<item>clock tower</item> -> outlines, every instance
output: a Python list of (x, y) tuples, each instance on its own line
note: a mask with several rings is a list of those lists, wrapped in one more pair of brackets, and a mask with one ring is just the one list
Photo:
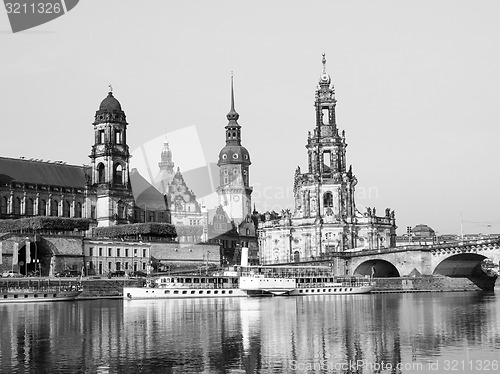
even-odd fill
[(237, 226), (249, 216), (251, 215), (251, 195), (253, 188), (249, 186), (249, 167), (251, 163), (249, 153), (246, 148), (241, 145), (241, 127), (238, 123), (239, 115), (235, 110), (234, 101), (233, 76), (231, 76), (231, 109), (227, 115), (228, 123), (225, 127), (226, 137), (226, 144), (219, 154), (218, 165), (220, 169), (220, 186), (217, 190), (219, 197), (219, 202), (230, 219), (234, 221)]

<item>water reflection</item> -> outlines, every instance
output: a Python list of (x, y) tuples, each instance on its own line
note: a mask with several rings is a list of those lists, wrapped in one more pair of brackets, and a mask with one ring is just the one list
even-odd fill
[(131, 301), (111, 300), (8, 305), (0, 305), (1, 336), (0, 343), (0, 372), (72, 372), (175, 373), (180, 372), (233, 373), (327, 372), (331, 373), (414, 372), (437, 372), (430, 365), (439, 365), (440, 372), (444, 370), (445, 360), (493, 360), (500, 345), (500, 299), (493, 294), (471, 293), (442, 293), (438, 294), (407, 294), (254, 298)]

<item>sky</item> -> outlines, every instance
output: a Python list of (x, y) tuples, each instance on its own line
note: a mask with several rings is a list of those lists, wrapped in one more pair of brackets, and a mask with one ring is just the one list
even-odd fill
[(462, 223), (464, 233), (500, 233), (500, 175), (499, 170), (500, 102), (500, 5), (499, 1), (409, 1), (270, 1), (83, 0), (69, 13), (39, 27), (12, 34), (6, 12), (0, 10), (0, 156), (60, 160), (73, 164), (88, 164), (93, 137), (93, 117), (110, 84), (129, 121), (127, 133), (129, 148), (135, 152), (130, 164), (142, 171), (147, 148), (149, 168), (154, 175), (164, 139), (172, 143), (174, 163), (183, 171), (217, 162), (218, 154), (225, 144), (226, 115), (230, 108), (230, 75), (234, 73), (235, 105), (242, 128), (242, 144), (249, 150), (251, 159), (250, 181), (254, 188), (253, 201), (260, 212), (291, 207), (293, 203), (292, 187), (295, 167), (307, 168), (306, 139), (315, 126), (314, 94), (322, 68), (321, 56), (326, 53), (327, 67), (336, 91), (338, 128), (346, 131), (347, 160), (358, 180), (356, 202), (360, 211), (373, 206), (382, 214), (387, 207), (395, 210), (399, 235), (409, 226), (426, 223), (440, 234), (460, 233)]

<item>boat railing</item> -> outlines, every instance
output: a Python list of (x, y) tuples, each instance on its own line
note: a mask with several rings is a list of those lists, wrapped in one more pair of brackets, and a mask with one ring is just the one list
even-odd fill
[(336, 287), (356, 287), (367, 286), (371, 285), (371, 282), (367, 280), (357, 280), (355, 281), (342, 281), (331, 283), (333, 282), (307, 282), (297, 283), (297, 287), (300, 288), (313, 288)]
[(170, 282), (172, 283), (160, 283), (158, 287), (161, 288), (168, 288), (191, 289), (231, 289), (238, 288), (238, 284), (226, 283), (219, 284), (209, 283), (176, 283)]

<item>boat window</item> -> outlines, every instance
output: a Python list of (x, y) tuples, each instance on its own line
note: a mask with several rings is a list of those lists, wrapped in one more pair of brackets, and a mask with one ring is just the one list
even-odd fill
[(181, 294), (187, 294), (187, 291), (185, 290), (181, 292), (183, 293)]
[(337, 292), (337, 289), (334, 289), (334, 292)]
[(231, 290), (230, 289), (228, 293), (231, 294), (234, 292)]
[(44, 294), (45, 299), (48, 295), (46, 294)]
[(57, 298), (57, 294), (53, 294), (54, 299), (56, 296)]
[(224, 294), (225, 294), (225, 290), (222, 290), (221, 293)]
[(199, 291), (199, 294), (203, 294), (203, 291)]
[(178, 294), (180, 292), (176, 290), (175, 289), (174, 294)]
[(350, 288), (350, 291), (352, 291), (352, 288)]
[(211, 294), (211, 291), (209, 290), (208, 289), (207, 294)]
[(195, 291), (193, 290), (192, 289), (191, 294), (195, 294)]
[(26, 294), (25, 293), (24, 298), (28, 298), (28, 294)]
[(14, 295), (14, 298), (18, 298), (18, 295)]
[(331, 292), (331, 289), (328, 289), (328, 292)]
[(34, 297), (37, 298), (38, 296), (38, 294), (34, 294)]
[(166, 294), (170, 294), (170, 290), (165, 290), (164, 293)]
[(214, 294), (218, 294), (218, 291), (216, 290), (215, 289)]

